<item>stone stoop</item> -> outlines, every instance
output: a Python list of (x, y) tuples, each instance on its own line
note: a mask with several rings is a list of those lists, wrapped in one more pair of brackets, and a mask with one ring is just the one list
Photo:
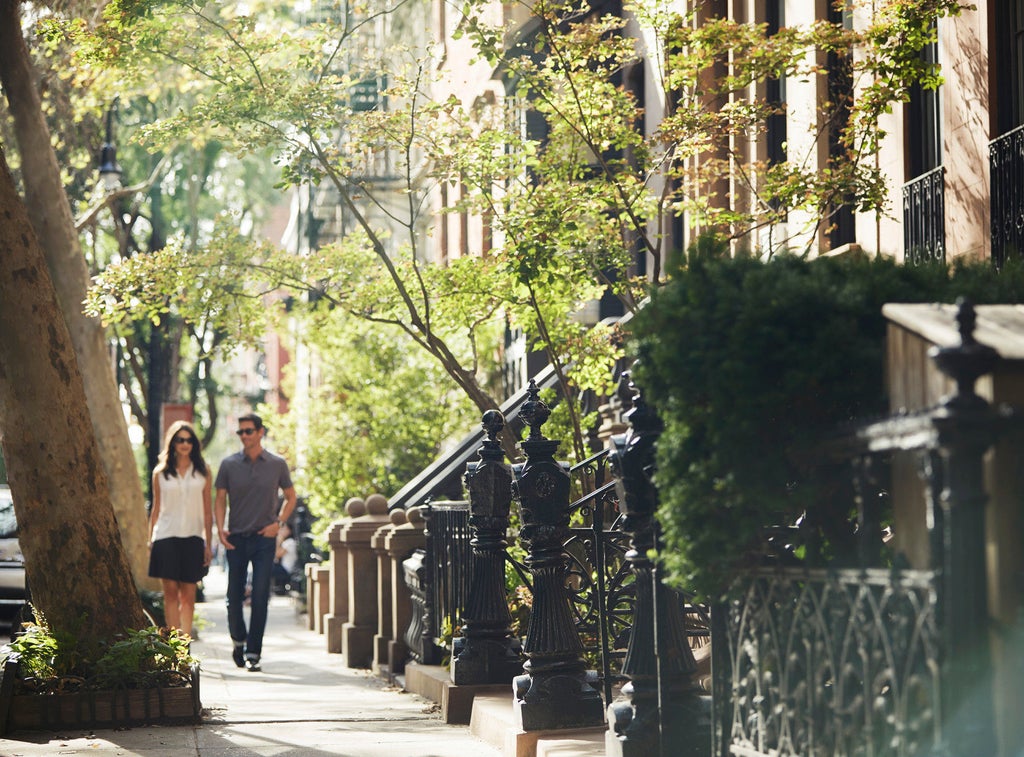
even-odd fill
[(511, 692), (494, 694), (482, 693), (473, 699), (470, 733), (502, 751), (505, 757), (605, 757), (605, 727), (545, 730), (528, 732), (521, 729), (515, 713), (514, 700)]
[(466, 725), (470, 723), (473, 704), (476, 697), (484, 694), (500, 696), (504, 695), (511, 700), (511, 683), (490, 685), (456, 685), (451, 681), (449, 669), (444, 666), (423, 665), (411, 662), (406, 665), (403, 687), (406, 691), (416, 694), (437, 703), (440, 707), (442, 720), (448, 724)]

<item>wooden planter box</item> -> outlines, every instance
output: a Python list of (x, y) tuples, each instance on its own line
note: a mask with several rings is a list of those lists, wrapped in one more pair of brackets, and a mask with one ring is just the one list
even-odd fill
[(158, 724), (176, 724), (197, 723), (201, 722), (201, 711), (198, 664), (191, 667), (191, 683), (185, 686), (148, 689), (128, 689), (109, 691), (87, 691), (65, 694), (12, 694), (17, 665), (9, 660), (2, 672), (0, 680), (0, 736), (19, 730), (61, 730), (75, 728), (114, 728)]

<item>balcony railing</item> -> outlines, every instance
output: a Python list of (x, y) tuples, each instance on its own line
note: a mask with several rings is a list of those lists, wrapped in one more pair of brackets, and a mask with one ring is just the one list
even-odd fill
[(990, 189), (991, 215), (990, 228), (993, 263), (998, 267), (1006, 260), (1012, 257), (1019, 257), (1024, 249), (1024, 126), (1020, 126), (992, 141), (989, 146), (990, 164)]
[(928, 262), (945, 262), (944, 189), (944, 168), (940, 166), (917, 177), (903, 186), (903, 217), (905, 262), (913, 266)]

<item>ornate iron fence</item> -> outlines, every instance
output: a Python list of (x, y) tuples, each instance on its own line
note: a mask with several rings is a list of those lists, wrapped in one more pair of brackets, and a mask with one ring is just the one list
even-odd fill
[(992, 141), (989, 146), (990, 168), (990, 230), (993, 262), (997, 267), (1010, 257), (1021, 255), (1024, 250), (1024, 126), (1020, 126)]
[[(716, 755), (884, 756), (995, 754), (985, 533), (984, 455), (999, 430), (1021, 425), (1010, 411), (997, 412), (973, 390), (976, 380), (992, 370), (998, 355), (974, 339), (975, 313), (970, 303), (962, 302), (956, 314), (962, 343), (930, 352), (937, 366), (957, 388), (934, 408), (866, 424), (821, 451), (852, 464), (859, 543), (856, 552), (864, 567), (829, 571), (807, 565), (749, 572), (740, 578), (728, 603), (717, 605), (712, 615)], [(931, 547), (929, 571), (886, 569), (877, 542), (881, 534), (880, 496), (891, 489), (878, 463), (898, 452), (915, 454), (921, 464)], [(792, 549), (780, 565), (800, 562)]]
[(743, 582), (743, 594), (722, 607), (714, 622), (715, 703), (728, 702), (717, 722), (717, 741), (735, 755), (796, 755), (830, 757), (883, 754), (898, 757), (934, 753), (941, 737), (940, 638), (935, 574), (927, 571), (870, 570), (793, 570), (765, 571)]
[(944, 168), (940, 166), (917, 177), (903, 186), (903, 217), (905, 262), (915, 265), (930, 262), (945, 262), (944, 189)]
[(426, 553), (424, 549), (416, 549), (411, 556), (403, 561), (404, 580), (410, 591), (411, 614), (409, 627), (405, 631), (404, 639), (409, 649), (409, 655), (412, 660), (422, 663), (434, 657), (432, 634), (425, 628), (424, 621), (427, 615), (427, 600), (425, 559)]
[(607, 467), (608, 452), (604, 450), (571, 468), (570, 475), (587, 493), (570, 504), (569, 511), (572, 520), (565, 549), (570, 558), (568, 583), (574, 611), (576, 628), (581, 637), (588, 660), (598, 670), (605, 703), (611, 702), (612, 687), (622, 680), (621, 667), (628, 641), (636, 595), (631, 572), (624, 557), (629, 545), (627, 535), (622, 531), (614, 480), (610, 482)]
[(465, 501), (427, 502), (423, 508), (426, 546), (423, 559), (424, 615), (422, 620), (423, 650), (421, 661), (425, 664), (440, 664), (447, 651), (452, 634), (459, 621), (469, 593), (469, 584), (472, 573), (472, 551), (470, 547), (469, 503)]
[[(568, 506), (571, 521), (564, 547), (568, 560), (567, 583), (575, 627), (581, 638), (586, 659), (596, 669), (605, 703), (610, 702), (614, 685), (623, 680), (620, 671), (628, 641), (635, 599), (632, 575), (624, 558), (628, 545), (628, 536), (622, 532), (615, 483), (608, 474), (608, 450), (604, 450), (567, 469), (575, 490), (586, 492)], [(509, 553), (507, 558), (530, 593), (533, 589), (526, 566)]]

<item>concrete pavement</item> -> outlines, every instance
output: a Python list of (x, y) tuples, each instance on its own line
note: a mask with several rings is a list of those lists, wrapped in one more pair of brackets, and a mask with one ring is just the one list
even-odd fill
[(340, 755), (355, 757), (500, 757), (500, 751), (470, 734), (468, 726), (447, 725), (439, 719), (435, 704), (389, 685), (367, 672), (344, 667), (341, 656), (326, 653), (325, 638), (308, 629), (289, 597), (272, 597), (261, 672), (252, 673), (233, 665), (223, 600), (225, 580), (221, 568), (214, 567), (206, 580), (206, 602), (197, 608), (201, 621), (193, 652), (201, 661), (200, 691), (204, 714), (202, 725), (158, 726), (88, 732), (17, 732), (0, 741), (0, 757), (40, 757), (54, 755), (102, 755), (165, 757), (192, 755), (203, 757), (242, 757), (246, 755), (297, 757)]

